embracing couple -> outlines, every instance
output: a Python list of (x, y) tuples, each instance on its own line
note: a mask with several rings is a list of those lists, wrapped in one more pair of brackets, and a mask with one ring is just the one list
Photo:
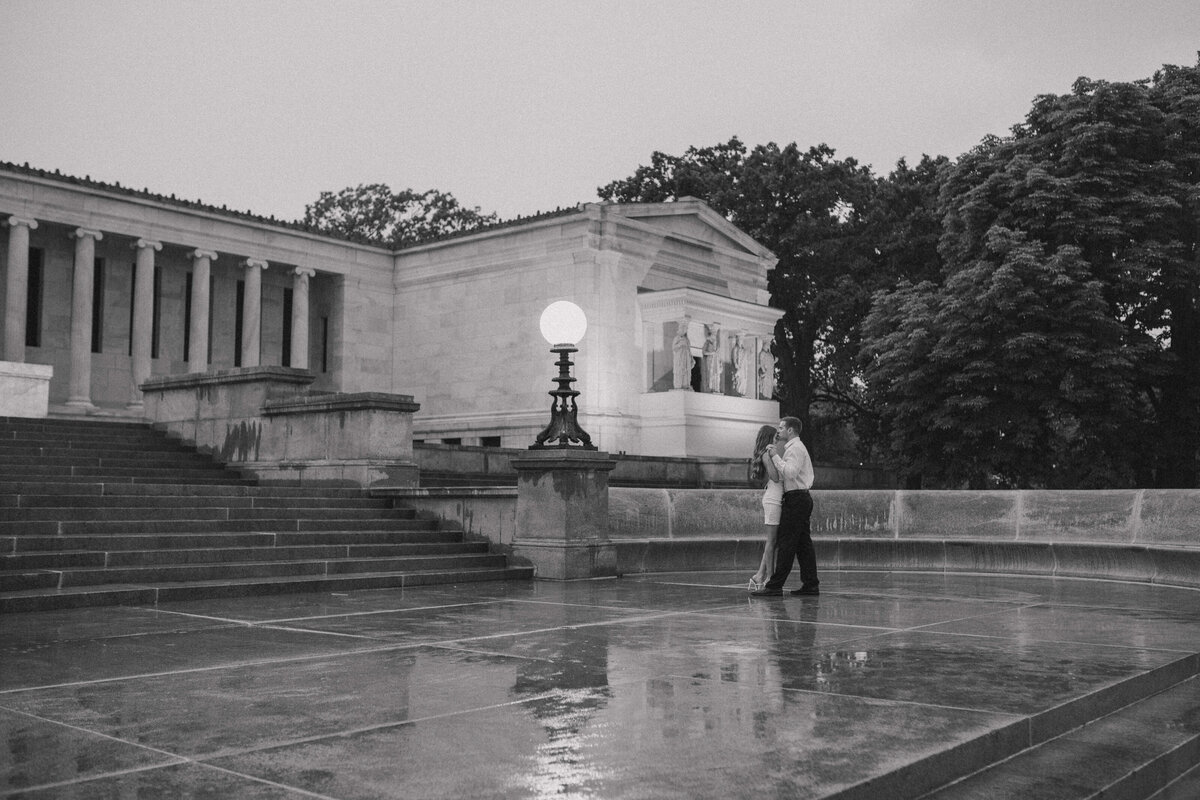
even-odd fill
[(750, 594), (756, 597), (782, 596), (784, 585), (791, 571), (793, 559), (800, 561), (801, 587), (791, 591), (792, 595), (819, 596), (819, 582), (810, 528), (813, 503), (810, 493), (814, 472), (809, 454), (799, 437), (802, 427), (801, 421), (794, 417), (783, 417), (776, 428), (766, 425), (760, 429), (751, 462), (751, 477), (758, 482), (766, 480), (766, 487), (762, 500), (767, 531), (767, 541), (758, 571), (750, 580)]

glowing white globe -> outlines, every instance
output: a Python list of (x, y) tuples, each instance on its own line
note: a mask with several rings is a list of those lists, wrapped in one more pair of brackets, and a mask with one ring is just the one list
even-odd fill
[(585, 334), (587, 327), (587, 319), (581, 308), (570, 301), (561, 300), (550, 304), (541, 314), (540, 323), (540, 332), (550, 345), (562, 344), (575, 345)]

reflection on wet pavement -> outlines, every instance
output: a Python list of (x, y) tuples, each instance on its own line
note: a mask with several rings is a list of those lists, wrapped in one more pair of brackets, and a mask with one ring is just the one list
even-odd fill
[(157, 608), (105, 608), (0, 617), (0, 737), (0, 797), (597, 797), (787, 797), (906, 796), (934, 766), (946, 770), (1027, 747), (1030, 718), (1044, 719), (1144, 676), (1196, 668), (1200, 646), (1200, 594), (1193, 591), (1097, 582), (1027, 578), (831, 572), (823, 577), (821, 598), (750, 599), (732, 573), (699, 573), (569, 583), (523, 582), (165, 604)]

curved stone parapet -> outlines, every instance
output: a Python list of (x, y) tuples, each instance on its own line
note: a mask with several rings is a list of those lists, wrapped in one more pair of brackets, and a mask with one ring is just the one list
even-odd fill
[[(819, 562), (831, 568), (997, 573), (1130, 580), (1200, 588), (1200, 490), (1036, 491), (815, 491), (812, 529)], [(754, 570), (759, 562), (764, 534), (761, 518), (760, 492), (748, 490), (683, 490), (614, 488), (610, 490), (610, 537), (618, 546), (618, 571), (629, 573), (705, 569)]]

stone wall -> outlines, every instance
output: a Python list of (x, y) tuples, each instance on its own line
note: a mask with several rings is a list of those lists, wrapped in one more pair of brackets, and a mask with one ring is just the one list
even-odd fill
[[(1200, 490), (1141, 490), (1118, 491), (815, 491), (812, 529), (820, 563), (833, 568), (991, 572), (1120, 579), (1200, 587)], [(741, 490), (681, 490), (612, 488), (609, 507), (610, 536), (617, 544), (621, 572), (643, 572), (691, 569), (755, 569), (761, 556), (763, 535), (758, 491)]]
[[(1200, 490), (1142, 490), (1118, 491), (814, 491), (813, 533), (820, 564), (825, 568), (997, 573), (1130, 580), (1200, 588)], [(761, 557), (764, 535), (758, 490), (609, 488), (609, 537), (617, 548), (619, 573), (689, 570), (755, 570)], [(438, 519), (461, 524), (467, 533), (509, 548), (515, 535), (516, 489), (410, 489), (383, 492)]]

